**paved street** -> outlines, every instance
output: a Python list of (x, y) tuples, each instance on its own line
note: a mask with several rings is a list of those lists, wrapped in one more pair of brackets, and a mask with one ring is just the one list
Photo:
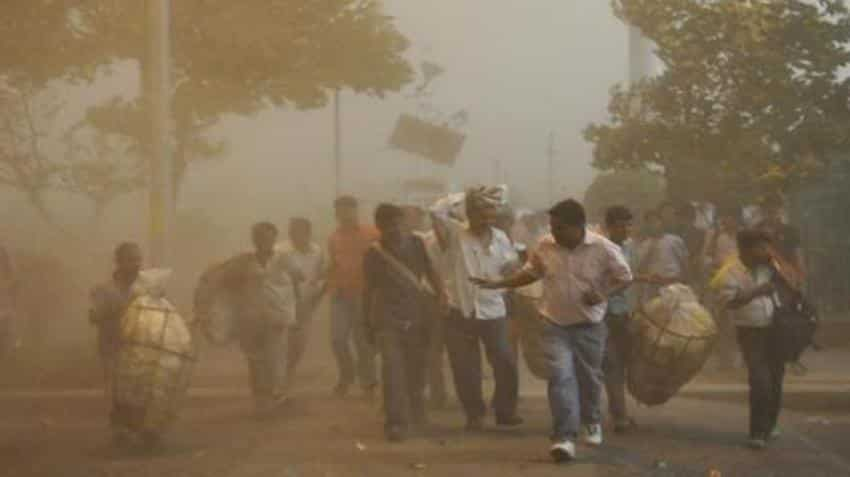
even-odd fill
[(850, 475), (850, 418), (847, 385), (827, 364), (843, 358), (846, 352), (814, 356), (810, 364), (822, 367), (803, 378), (791, 378), (789, 398), (795, 408), (784, 415), (782, 439), (766, 452), (755, 453), (742, 447), (746, 426), (745, 387), (729, 377), (700, 379), (667, 405), (655, 409), (637, 408), (640, 430), (630, 436), (607, 435), (606, 445), (598, 449), (581, 448), (578, 462), (556, 467), (546, 456), (549, 416), (542, 382), (526, 378), (521, 406), (527, 424), (514, 431), (491, 429), (477, 435), (462, 432), (463, 418), (456, 407), (432, 414), (432, 426), (425, 435), (394, 446), (383, 441), (378, 406), (355, 397), (344, 401), (329, 397), (332, 370), (317, 365), (305, 370), (304, 388), (291, 408), (277, 419), (259, 423), (250, 417), (250, 400), (240, 382), (241, 367), (233, 366), (218, 379), (214, 372), (237, 355), (223, 355), (210, 361), (198, 374), (198, 388), (194, 388), (182, 418), (161, 453), (149, 457), (114, 452), (108, 444), (103, 397), (93, 389), (45, 391), (8, 390), (0, 395), (0, 477), (60, 476), (79, 477), (104, 476), (291, 477), (312, 476), (540, 476), (707, 476), (712, 469), (724, 476), (802, 476), (809, 477)]

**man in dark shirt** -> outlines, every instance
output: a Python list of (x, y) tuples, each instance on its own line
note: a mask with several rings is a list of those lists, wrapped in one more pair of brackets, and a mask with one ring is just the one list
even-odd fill
[(421, 426), (425, 420), (424, 394), (427, 353), (427, 336), (430, 325), (424, 302), (428, 295), (422, 288), (422, 280), (427, 278), (432, 290), (438, 290), (440, 301), (444, 303), (444, 288), (428, 257), (424, 243), (405, 226), (405, 217), (402, 208), (382, 203), (376, 210), (375, 221), (381, 235), (380, 241), (369, 249), (364, 259), (365, 290), (364, 311), (370, 331), (375, 332), (382, 357), (382, 368), (386, 437), (391, 441), (403, 441), (409, 424)]

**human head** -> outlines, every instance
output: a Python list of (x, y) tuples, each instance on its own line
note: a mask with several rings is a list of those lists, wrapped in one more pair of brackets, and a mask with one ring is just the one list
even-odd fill
[(263, 254), (271, 254), (274, 250), (278, 237), (278, 230), (276, 226), (269, 222), (261, 222), (256, 224), (252, 228), (252, 240), (256, 251)]
[(340, 226), (345, 227), (352, 227), (358, 225), (359, 221), (359, 204), (356, 198), (352, 196), (341, 196), (335, 200), (334, 205), (337, 221)]
[(745, 229), (737, 233), (737, 241), (740, 259), (749, 268), (753, 268), (757, 266), (769, 263), (770, 259), (770, 247), (771, 241), (770, 237), (766, 232), (756, 229)]
[(606, 209), (605, 220), (606, 227), (610, 239), (616, 243), (621, 244), (625, 242), (631, 236), (633, 224), (633, 215), (625, 206), (614, 206)]
[(408, 232), (409, 229), (407, 225), (405, 213), (403, 209), (392, 204), (382, 203), (376, 208), (374, 216), (375, 224), (381, 233), (382, 241), (386, 243), (395, 244), (400, 242)]
[(312, 237), (312, 225), (309, 219), (302, 217), (295, 217), (290, 220), (289, 225), (289, 237), (294, 247), (300, 250), (304, 250), (309, 247)]
[(720, 229), (726, 231), (732, 231), (738, 228), (740, 213), (739, 209), (735, 207), (726, 207), (718, 210), (717, 215), (717, 223)]
[(512, 208), (508, 207), (503, 207), (498, 210), (498, 213), (495, 226), (507, 234), (510, 235), (512, 228), (516, 221), (515, 213)]
[(663, 223), (661, 214), (659, 210), (649, 210), (644, 214), (642, 228), (643, 234), (649, 237), (657, 237), (661, 235), (663, 231)]
[(766, 220), (773, 222), (781, 222), (783, 218), (784, 208), (784, 202), (781, 196), (774, 194), (765, 198), (762, 204), (762, 209)]
[(586, 232), (586, 216), (584, 208), (578, 201), (572, 199), (568, 199), (558, 203), (549, 210), (551, 230), (553, 236), (558, 244), (569, 249), (573, 249), (579, 246), (583, 242)]
[(140, 245), (133, 242), (123, 242), (117, 246), (114, 252), (114, 258), (116, 269), (116, 274), (128, 281), (134, 281), (138, 276), (142, 266), (143, 257)]
[(697, 216), (695, 207), (691, 203), (685, 202), (686, 203), (679, 204), (676, 208), (676, 221), (681, 225), (694, 225)]
[(496, 226), (498, 222), (499, 214), (499, 209), (498, 205), (488, 201), (479, 194), (477, 190), (467, 192), (465, 204), (466, 214), (469, 221), (470, 228), (473, 233), (484, 231)]
[(677, 207), (671, 202), (668, 201), (663, 203), (658, 207), (658, 211), (660, 220), (664, 227), (672, 227), (676, 225), (677, 221)]

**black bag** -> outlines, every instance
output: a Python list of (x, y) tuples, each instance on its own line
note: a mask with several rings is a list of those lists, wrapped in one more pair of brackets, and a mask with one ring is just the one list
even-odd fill
[(813, 307), (804, 298), (798, 298), (787, 304), (777, 304), (773, 317), (773, 328), (778, 352), (784, 362), (795, 362), (799, 360), (803, 352), (811, 345), (819, 323), (817, 315)]

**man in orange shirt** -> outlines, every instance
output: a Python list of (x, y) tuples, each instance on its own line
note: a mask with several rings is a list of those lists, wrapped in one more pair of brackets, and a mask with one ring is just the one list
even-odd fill
[[(338, 365), (339, 379), (334, 391), (337, 396), (344, 397), (357, 378), (367, 397), (373, 397), (377, 383), (375, 355), (376, 351), (367, 336), (365, 318), (363, 314), (362, 296), (365, 282), (363, 268), (364, 257), (372, 244), (378, 239), (380, 234), (375, 227), (361, 225), (359, 219), (359, 205), (354, 197), (344, 196), (337, 199), (334, 203), (338, 227), (329, 240), (329, 256), (331, 261), (329, 282), (331, 289), (331, 332), (332, 348)], [(351, 344), (352, 338), (356, 349), (356, 362), (352, 353)]]

